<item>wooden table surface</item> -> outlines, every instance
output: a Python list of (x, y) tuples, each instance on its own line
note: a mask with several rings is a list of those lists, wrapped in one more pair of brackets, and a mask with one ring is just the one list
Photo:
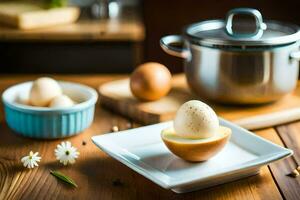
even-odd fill
[[(300, 122), (295, 122), (288, 124), (257, 131), (256, 134), (278, 144), (294, 150), (294, 156), (278, 161), (262, 168), (260, 174), (248, 178), (202, 190), (185, 194), (176, 194), (171, 191), (163, 189), (127, 167), (108, 156), (97, 148), (91, 141), (91, 136), (110, 132), (113, 125), (119, 126), (121, 131), (138, 125), (129, 120), (104, 109), (97, 105), (94, 122), (91, 127), (79, 135), (70, 138), (59, 140), (40, 140), (25, 138), (17, 135), (5, 124), (3, 107), (1, 103), (0, 116), (0, 199), (98, 199), (265, 199), (269, 200), (282, 199), (300, 199), (300, 177), (294, 178), (287, 176), (300, 162)], [(80, 156), (77, 162), (73, 165), (65, 167), (55, 160), (54, 149), (59, 142), (68, 140), (80, 150)], [(83, 83), (96, 88), (101, 84), (108, 81), (124, 77), (125, 76), (91, 75), (79, 76), (75, 75), (65, 76), (56, 75), (54, 78)], [(26, 155), (30, 150), (37, 151), (43, 156), (39, 167), (32, 170), (25, 169), (21, 164), (20, 160), (21, 156)], [(0, 92), (11, 85), (38, 77), (36, 76), (8, 76), (0, 75)], [(50, 174), (48, 170), (59, 170), (74, 179), (78, 183), (78, 188), (72, 188), (58, 181)], [(87, 145), (81, 145), (84, 140)]]

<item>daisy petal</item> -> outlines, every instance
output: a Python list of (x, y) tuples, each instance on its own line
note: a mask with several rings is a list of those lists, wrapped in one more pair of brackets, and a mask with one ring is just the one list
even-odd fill
[(38, 166), (38, 162), (40, 162), (41, 158), (41, 157), (37, 155), (40, 153), (36, 152), (34, 154), (32, 150), (31, 152), (30, 150), (29, 155), (25, 156), (22, 159), (21, 157), (21, 162), (22, 162), (24, 167), (26, 167), (30, 169), (36, 167), (34, 166)]
[(79, 152), (78, 152), (76, 147), (72, 146), (71, 142), (67, 141), (65, 142), (61, 142), (61, 144), (58, 144), (56, 149), (54, 150), (56, 158), (56, 159), (60, 161), (60, 163), (65, 164), (63, 165), (71, 164), (75, 163), (76, 159), (78, 158)]

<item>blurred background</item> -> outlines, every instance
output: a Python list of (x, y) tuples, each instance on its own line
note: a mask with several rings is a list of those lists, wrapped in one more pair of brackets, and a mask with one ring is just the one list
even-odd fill
[[(17, 3), (14, 8), (14, 3), (19, 1), (9, 1), (9, 8), (1, 6), (5, 1), (0, 2), (0, 73), (85, 73), (130, 73), (138, 64), (148, 61), (156, 61), (166, 65), (174, 74), (182, 71), (182, 60), (170, 56), (164, 53), (159, 46), (159, 39), (163, 36), (169, 34), (180, 34), (184, 26), (194, 22), (217, 18), (224, 18), (228, 10), (237, 7), (251, 7), (260, 10), (264, 18), (290, 22), (300, 25), (300, 17), (299, 13), (300, 1), (296, 0), (275, 1), (271, 0), (227, 0), (223, 1), (217, 0), (187, 0), (183, 1), (179, 0), (168, 1), (154, 0), (72, 0), (43, 0), (41, 4), (46, 5), (45, 10), (73, 6), (80, 8), (80, 17), (75, 23), (53, 24), (49, 26), (43, 26), (36, 28), (25, 29), (13, 24), (17, 22), (11, 15), (22, 15), (23, 9), (27, 12), (34, 8), (28, 8), (28, 4), (36, 4), (37, 0), (33, 1), (25, 1), (27, 6), (21, 8)], [(38, 23), (43, 23), (45, 17), (38, 17)], [(55, 22), (54, 14), (48, 16)]]

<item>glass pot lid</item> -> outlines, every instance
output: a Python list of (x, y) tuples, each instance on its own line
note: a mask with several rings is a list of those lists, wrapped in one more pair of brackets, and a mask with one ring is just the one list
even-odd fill
[(207, 46), (222, 48), (230, 47), (247, 48), (252, 48), (269, 47), (281, 45), (286, 45), (300, 40), (300, 33), (299, 28), (297, 25), (275, 21), (264, 21), (261, 14), (258, 10), (250, 8), (236, 8), (228, 12), (225, 20), (209, 20), (187, 26), (184, 31), (185, 35), (192, 43)]

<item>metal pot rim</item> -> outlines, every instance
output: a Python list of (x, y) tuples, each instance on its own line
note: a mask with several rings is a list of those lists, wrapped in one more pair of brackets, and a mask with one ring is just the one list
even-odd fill
[(295, 33), (280, 36), (276, 37), (256, 39), (250, 38), (229, 38), (231, 37), (223, 38), (219, 38), (202, 35), (201, 34), (197, 35), (194, 32), (199, 31), (199, 27), (208, 27), (213, 30), (213, 29), (217, 29), (225, 26), (226, 24), (225, 20), (208, 20), (188, 25), (184, 29), (183, 34), (185, 38), (193, 44), (217, 48), (227, 49), (231, 48), (238, 49), (242, 49), (253, 48), (262, 49), (288, 45), (300, 41), (300, 29), (297, 25), (289, 23), (276, 21), (274, 20), (269, 20), (265, 21), (268, 27), (273, 28), (284, 28), (294, 32)]

